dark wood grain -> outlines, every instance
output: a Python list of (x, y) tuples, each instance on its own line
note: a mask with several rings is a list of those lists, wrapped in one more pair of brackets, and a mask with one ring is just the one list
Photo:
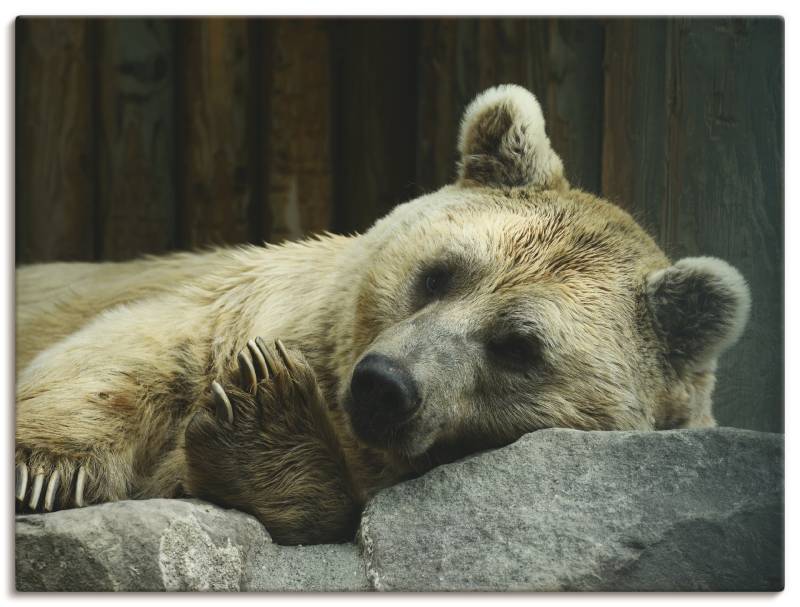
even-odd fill
[(601, 188), (601, 161), (603, 122), (604, 81), (603, 77), (604, 27), (602, 21), (583, 19), (550, 19), (548, 25), (548, 64), (546, 98), (543, 108), (546, 112), (546, 126), (552, 145), (564, 162), (565, 173), (572, 185), (597, 194)]
[(175, 143), (174, 96), (175, 83), (174, 46), (174, 22), (160, 19), (105, 19), (100, 22), (100, 63), (99, 67), (100, 99), (99, 186), (101, 253), (105, 259), (127, 259), (146, 252), (155, 253), (170, 249), (175, 243), (175, 190), (176, 174), (174, 158)]
[(364, 20), (336, 22), (333, 29), (336, 109), (336, 189), (337, 209), (334, 226), (340, 231), (364, 230), (398, 203), (408, 200), (418, 193), (415, 174), (416, 164), (417, 40), (419, 22), (406, 20)]
[(418, 182), (426, 190), (438, 188), (454, 179), (457, 155), (455, 150), (461, 114), (468, 103), (479, 93), (489, 87), (507, 83), (520, 84), (533, 92), (541, 104), (553, 146), (563, 159), (567, 173), (574, 185), (597, 192), (600, 186), (603, 92), (602, 64), (603, 58), (603, 23), (596, 20), (519, 19), (479, 19), (463, 20), (436, 19), (422, 21), (420, 39), (420, 86), (418, 140), (419, 155), (417, 165)]
[(48, 19), (18, 19), (16, 30), (17, 53), (16, 122), (16, 243), (17, 263), (58, 260), (92, 260), (95, 255), (94, 232), (94, 166), (90, 50), (90, 24), (84, 19)]
[(421, 191), (430, 191), (452, 181), (455, 177), (456, 143), (458, 132), (458, 111), (469, 101), (468, 96), (474, 87), (470, 82), (464, 82), (463, 71), (457, 69), (460, 53), (458, 44), (465, 22), (452, 19), (434, 19), (421, 22), (419, 37), (419, 89), (421, 93), (418, 100), (416, 179)]
[(602, 194), (630, 212), (664, 245), (669, 243), (667, 232), (661, 222), (661, 215), (666, 194), (666, 75), (666, 24), (665, 20), (625, 19), (608, 21), (605, 33), (604, 127), (602, 153)]
[(251, 138), (257, 136), (249, 124), (252, 87), (257, 86), (250, 74), (250, 39), (248, 22), (241, 19), (191, 19), (180, 24), (181, 63), (178, 68), (182, 102), (179, 119), (182, 123), (180, 144), (183, 161), (182, 212), (180, 218), (181, 244), (186, 247), (196, 247), (201, 245), (245, 242), (256, 239), (257, 227), (252, 225), (253, 182), (264, 168), (251, 166)]
[(265, 104), (268, 109), (264, 124), (266, 130), (264, 156), (266, 174), (265, 193), (270, 212), (265, 224), (269, 240), (273, 242), (297, 238), (330, 228), (332, 209), (330, 30), (327, 23), (319, 20), (294, 19), (269, 21), (266, 32), (266, 64), (270, 69)]
[(610, 22), (606, 34), (606, 69), (605, 128), (603, 146), (603, 192), (633, 213), (655, 236), (671, 257), (710, 255), (721, 257), (740, 269), (750, 283), (753, 296), (753, 314), (741, 342), (721, 359), (715, 401), (719, 423), (772, 431), (782, 429), (782, 319), (783, 105), (782, 23), (777, 20), (623, 20)]
[(531, 49), (546, 49), (546, 20), (504, 19), (427, 19), (419, 23), (419, 71), (417, 183), (422, 191), (437, 189), (455, 179), (458, 156), (456, 149), (461, 117), (468, 103), (484, 89), (503, 83), (517, 83), (528, 87), (540, 97), (546, 96), (546, 66), (540, 55)]
[(740, 343), (721, 359), (716, 400), (719, 423), (773, 431), (782, 431), (783, 385), (783, 107), (783, 23), (780, 19), (732, 20), (708, 19), (671, 21), (668, 29), (667, 88), (669, 137), (667, 155), (668, 189), (662, 229), (668, 231), (670, 247), (676, 257), (700, 254), (719, 256), (739, 268), (749, 282), (753, 296), (751, 320)]
[(550, 18), (386, 19), (191, 19), (18, 19), (16, 27), (16, 261), (115, 259), (207, 244), (292, 239), (327, 228), (346, 232), (365, 229), (396, 204), (453, 181), (456, 173), (456, 143), (461, 115), (472, 97), (487, 87), (509, 82), (523, 85), (537, 95), (547, 120), (547, 131), (573, 185), (601, 193), (633, 213), (673, 258), (709, 254), (727, 259), (744, 273), (753, 290), (753, 313), (742, 342), (722, 358), (715, 401), (720, 423), (766, 430), (782, 429), (783, 381), (783, 22), (777, 19), (554, 19)]

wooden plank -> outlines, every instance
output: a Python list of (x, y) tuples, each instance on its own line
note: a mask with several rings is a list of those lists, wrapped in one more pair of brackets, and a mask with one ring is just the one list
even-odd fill
[(715, 402), (719, 423), (775, 432), (783, 430), (783, 246), (783, 22), (779, 19), (672, 20), (668, 28), (668, 196), (663, 219), (676, 256), (707, 254), (725, 258), (740, 270), (749, 281), (754, 300), (751, 318), (741, 342), (721, 360)]
[(667, 141), (666, 120), (666, 22), (662, 20), (628, 19), (615, 19), (608, 22), (605, 34), (605, 55), (604, 120), (601, 186), (603, 195), (632, 213), (664, 247), (670, 245), (666, 227), (661, 220), (662, 205), (666, 195), (666, 169), (665, 158)]
[(155, 253), (171, 249), (175, 243), (174, 74), (174, 22), (162, 19), (105, 19), (100, 22), (100, 115), (99, 166), (101, 255), (105, 259), (125, 259), (144, 253)]
[(423, 192), (436, 189), (455, 180), (457, 156), (456, 146), (462, 114), (469, 102), (483, 89), (502, 83), (515, 82), (543, 92), (545, 88), (544, 78), (539, 78), (535, 87), (529, 85), (532, 74), (541, 75), (535, 68), (544, 67), (544, 62), (531, 62), (540, 56), (529, 51), (533, 48), (531, 41), (541, 42), (543, 37), (530, 34), (537, 24), (540, 31), (547, 28), (544, 20), (502, 20), (488, 19), (426, 19), (420, 23), (419, 46), (419, 71), (417, 184)]
[(181, 191), (185, 203), (179, 220), (180, 242), (183, 247), (244, 242), (255, 239), (261, 229), (251, 223), (254, 183), (263, 169), (252, 165), (251, 139), (257, 136), (249, 122), (252, 87), (257, 85), (250, 73), (250, 39), (248, 21), (240, 19), (191, 19), (180, 23), (180, 87), (181, 153), (184, 158)]
[(417, 103), (418, 111), (417, 130), (418, 148), (416, 170), (416, 181), (420, 191), (432, 191), (454, 181), (456, 174), (456, 163), (458, 159), (456, 148), (461, 115), (466, 106), (479, 90), (479, 75), (477, 69), (479, 50), (477, 44), (480, 21), (472, 19), (426, 19), (420, 22), (418, 89), (420, 93)]
[(334, 224), (338, 231), (364, 230), (398, 203), (403, 202), (417, 195), (418, 189), (415, 184), (416, 152), (417, 56), (418, 22), (407, 20), (365, 20), (339, 21), (334, 24), (335, 97), (337, 133), (336, 142), (337, 206)]
[(565, 174), (573, 186), (598, 194), (601, 188), (601, 154), (602, 148), (604, 87), (603, 72), (604, 28), (602, 22), (596, 19), (550, 19), (548, 35), (549, 64), (546, 101), (544, 105), (547, 129), (552, 145), (564, 162)]
[(479, 77), (478, 82), (479, 90), (505, 83), (513, 83), (524, 84), (528, 73), (526, 69), (527, 60), (526, 54), (529, 31), (528, 24), (524, 19), (493, 19), (483, 18), (478, 21), (478, 47), (480, 51), (477, 64)]
[(782, 321), (783, 105), (782, 23), (778, 20), (704, 20), (622, 20), (610, 22), (606, 34), (605, 128), (603, 146), (603, 189), (606, 196), (620, 203), (647, 225), (670, 256), (716, 255), (737, 266), (750, 283), (753, 296), (753, 313), (741, 342), (720, 360), (714, 407), (720, 424), (775, 431), (782, 429)]
[(520, 19), (436, 19), (424, 21), (421, 26), (420, 44), (419, 155), (417, 169), (418, 181), (424, 189), (435, 189), (454, 179), (456, 159), (455, 148), (461, 114), (473, 97), (486, 88), (506, 83), (520, 84), (533, 92), (542, 106), (553, 145), (564, 160), (567, 173), (573, 184), (598, 193), (600, 186), (603, 83), (602, 72), (603, 24), (595, 20)]
[(86, 19), (17, 19), (16, 26), (17, 81), (16, 90), (16, 181), (17, 263), (59, 260), (90, 260), (94, 258), (93, 157), (92, 103), (90, 75), (90, 28)]
[(308, 234), (330, 229), (332, 209), (330, 32), (326, 21), (318, 19), (280, 19), (269, 22), (266, 35), (267, 66), (270, 71), (264, 104), (266, 132), (263, 151), (266, 168), (265, 195), (269, 209), (264, 218), (264, 234), (273, 242), (303, 237)]

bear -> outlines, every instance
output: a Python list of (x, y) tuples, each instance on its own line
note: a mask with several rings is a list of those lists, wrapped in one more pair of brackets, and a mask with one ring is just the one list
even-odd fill
[(195, 497), (256, 515), (277, 543), (294, 544), (352, 541), (364, 503), (378, 490), (473, 453), (506, 445), (537, 429), (563, 427), (584, 430), (653, 430), (715, 426), (711, 400), (718, 357), (741, 336), (750, 309), (749, 287), (739, 272), (721, 259), (700, 256), (671, 262), (649, 234), (622, 208), (570, 185), (546, 134), (542, 111), (534, 95), (518, 85), (499, 85), (479, 94), (464, 111), (457, 144), (457, 177), (453, 183), (397, 207), (361, 235), (342, 236), (327, 233), (296, 242), (223, 248), (115, 263), (53, 263), (22, 267), (17, 274), (16, 502), (18, 510), (44, 512), (130, 498)]

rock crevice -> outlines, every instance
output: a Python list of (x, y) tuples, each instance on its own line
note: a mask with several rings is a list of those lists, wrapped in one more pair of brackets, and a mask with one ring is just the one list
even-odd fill
[(586, 432), (556, 429), (533, 432), (511, 445), (438, 468), (421, 477), (382, 491), (366, 507), (355, 544), (290, 547), (274, 545), (265, 529), (251, 516), (195, 500), (126, 501), (44, 515), (16, 517), (16, 586), (21, 591), (64, 590), (328, 591), (493, 590), (540, 591), (573, 590), (780, 590), (783, 586), (783, 436), (728, 428), (655, 432)]

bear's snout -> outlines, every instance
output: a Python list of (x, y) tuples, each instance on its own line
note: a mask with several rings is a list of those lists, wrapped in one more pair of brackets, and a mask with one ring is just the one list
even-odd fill
[(417, 385), (408, 369), (399, 362), (380, 354), (369, 354), (356, 365), (352, 377), (350, 387), (351, 398), (349, 410), (352, 425), (357, 435), (364, 441), (380, 446), (384, 446), (391, 432), (400, 425), (409, 420), (419, 407), (421, 402)]

